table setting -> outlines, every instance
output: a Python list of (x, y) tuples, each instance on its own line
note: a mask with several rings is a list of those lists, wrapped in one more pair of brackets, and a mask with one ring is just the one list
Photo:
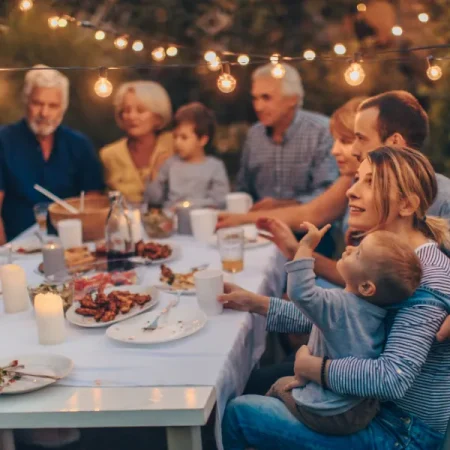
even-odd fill
[[(13, 254), (0, 269), (3, 294), (0, 306), (0, 351), (3, 367), (15, 360), (34, 376), (33, 387), (53, 396), (65, 389), (143, 389), (149, 387), (167, 389), (210, 386), (217, 403), (216, 414), (216, 439), (221, 449), (220, 425), (222, 413), (229, 398), (242, 392), (251, 370), (263, 352), (265, 343), (264, 320), (251, 314), (223, 309), (216, 297), (223, 292), (223, 281), (232, 281), (252, 291), (257, 291), (262, 279), (264, 268), (261, 264), (270, 252), (270, 242), (248, 248), (244, 237), (254, 238), (257, 230), (231, 229), (215, 234), (217, 210), (201, 208), (190, 210), (192, 235), (171, 233), (165, 239), (148, 237), (144, 218), (133, 213), (129, 215), (128, 227), (121, 226), (133, 242), (134, 254), (120, 259), (112, 259), (105, 255), (69, 267), (67, 251), (75, 248), (86, 247), (94, 257), (104, 243), (85, 241), (84, 222), (80, 219), (61, 219), (56, 225), (58, 236), (45, 235), (39, 231), (43, 244), (42, 249), (23, 258)], [(35, 225), (17, 238), (13, 245), (18, 245), (35, 236), (39, 227)], [(21, 394), (20, 384), (30, 384), (30, 377), (20, 375), (12, 384)], [(11, 405), (0, 394), (0, 417), (4, 417)], [(41, 264), (43, 270), (35, 270)]]

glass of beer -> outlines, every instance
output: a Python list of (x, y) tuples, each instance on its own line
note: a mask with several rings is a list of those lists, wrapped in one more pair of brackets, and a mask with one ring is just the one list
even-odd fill
[(236, 227), (234, 228), (224, 228), (217, 231), (219, 252), (221, 256), (222, 266), (224, 271), (234, 273), (241, 272), (244, 267), (244, 232), (243, 228)]
[(46, 202), (48, 203), (37, 203), (33, 208), (34, 213), (36, 221), (39, 227), (39, 231), (44, 235), (47, 231), (47, 220), (48, 208), (50, 204), (50, 203)]

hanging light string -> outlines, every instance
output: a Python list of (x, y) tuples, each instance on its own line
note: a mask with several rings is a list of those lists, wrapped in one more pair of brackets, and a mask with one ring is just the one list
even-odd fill
[[(101, 97), (107, 97), (113, 92), (113, 87), (107, 76), (107, 71), (120, 70), (138, 70), (154, 68), (180, 69), (197, 68), (204, 65), (211, 71), (221, 71), (217, 81), (217, 86), (222, 92), (227, 93), (234, 91), (236, 87), (236, 79), (231, 75), (230, 68), (235, 66), (259, 65), (268, 61), (274, 64), (270, 74), (275, 78), (282, 79), (286, 71), (283, 62), (301, 63), (305, 61), (342, 62), (347, 64), (347, 68), (344, 73), (344, 79), (350, 86), (357, 86), (363, 83), (365, 76), (363, 65), (380, 61), (390, 61), (405, 62), (410, 53), (425, 51), (429, 52), (450, 48), (450, 44), (441, 44), (412, 47), (405, 49), (397, 49), (381, 50), (355, 53), (351, 59), (347, 54), (347, 49), (343, 43), (334, 44), (333, 51), (317, 55), (314, 50), (310, 49), (305, 50), (303, 55), (295, 56), (282, 55), (278, 53), (268, 55), (227, 51), (220, 51), (208, 50), (203, 55), (204, 62), (182, 63), (162, 63), (167, 57), (174, 58), (180, 50), (188, 47), (171, 42), (163, 46), (160, 40), (157, 45), (150, 53), (153, 63), (105, 67), (101, 66), (58, 66), (45, 68), (23, 67), (0, 67), (0, 72), (24, 72), (30, 70), (39, 70), (54, 69), (62, 71), (97, 71), (100, 75), (94, 87), (95, 92)], [(94, 39), (102, 41), (109, 35), (114, 37), (114, 46), (119, 50), (130, 48), (137, 53), (141, 53), (145, 48), (144, 40), (134, 39), (128, 34), (107, 31), (88, 21), (79, 21), (75, 17), (65, 14), (52, 16), (48, 20), (48, 26), (55, 31), (60, 28), (65, 28), (70, 24), (94, 30)], [(426, 58), (428, 67), (426, 74), (431, 81), (438, 81), (442, 76), (442, 68), (435, 62), (450, 58), (450, 56), (436, 58), (429, 54)], [(19, 9), (24, 13), (33, 8), (34, 0), (20, 0)], [(418, 15), (419, 22), (426, 23), (430, 19), (427, 13), (423, 12)], [(403, 31), (399, 25), (392, 28), (393, 35), (400, 36)], [(367, 12), (365, 4), (359, 3), (356, 9), (361, 13)], [(393, 54), (399, 55), (395, 57), (384, 57)], [(233, 61), (229, 60), (230, 57), (237, 58)]]

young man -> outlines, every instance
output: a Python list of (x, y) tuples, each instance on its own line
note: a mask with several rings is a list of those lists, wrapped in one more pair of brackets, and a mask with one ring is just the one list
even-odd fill
[(101, 166), (91, 142), (85, 135), (61, 125), (63, 118), (68, 106), (69, 90), (69, 80), (61, 73), (41, 65), (26, 73), (23, 93), (26, 109), (26, 117), (18, 122), (4, 127), (0, 130), (0, 244), (4, 244), (35, 223), (33, 205), (48, 199), (32, 188), (36, 183), (41, 185), (61, 198), (76, 196), (82, 192), (101, 191), (104, 186)]

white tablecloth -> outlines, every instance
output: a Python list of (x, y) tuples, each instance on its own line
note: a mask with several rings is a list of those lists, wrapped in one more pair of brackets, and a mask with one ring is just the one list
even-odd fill
[[(64, 344), (48, 347), (39, 345), (33, 311), (12, 315), (0, 314), (0, 355), (15, 358), (20, 354), (41, 353), (57, 353), (72, 358), (75, 366), (70, 376), (60, 381), (61, 385), (78, 386), (215, 386), (217, 398), (217, 414), (216, 431), (220, 448), (220, 424), (223, 411), (228, 400), (242, 392), (252, 368), (263, 352), (265, 339), (265, 320), (257, 315), (227, 310), (220, 316), (210, 317), (205, 327), (196, 334), (181, 340), (159, 345), (141, 346), (113, 341), (105, 336), (105, 329), (86, 329), (67, 324), (68, 338)], [(182, 247), (181, 259), (169, 264), (176, 270), (183, 270), (207, 262), (214, 268), (220, 268), (218, 251), (189, 237), (177, 237), (170, 239)], [(232, 281), (251, 291), (257, 291), (261, 283), (264, 268), (270, 254), (271, 245), (247, 251), (245, 255), (245, 270), (233, 276)], [(42, 278), (34, 272), (41, 259), (41, 255), (18, 257), (14, 262), (25, 268), (29, 284), (38, 284)], [(159, 281), (159, 267), (155, 266), (148, 269), (145, 284)], [(180, 301), (185, 305), (196, 306), (196, 297), (183, 296)], [(159, 308), (163, 307), (172, 296), (166, 293), (161, 293)]]

